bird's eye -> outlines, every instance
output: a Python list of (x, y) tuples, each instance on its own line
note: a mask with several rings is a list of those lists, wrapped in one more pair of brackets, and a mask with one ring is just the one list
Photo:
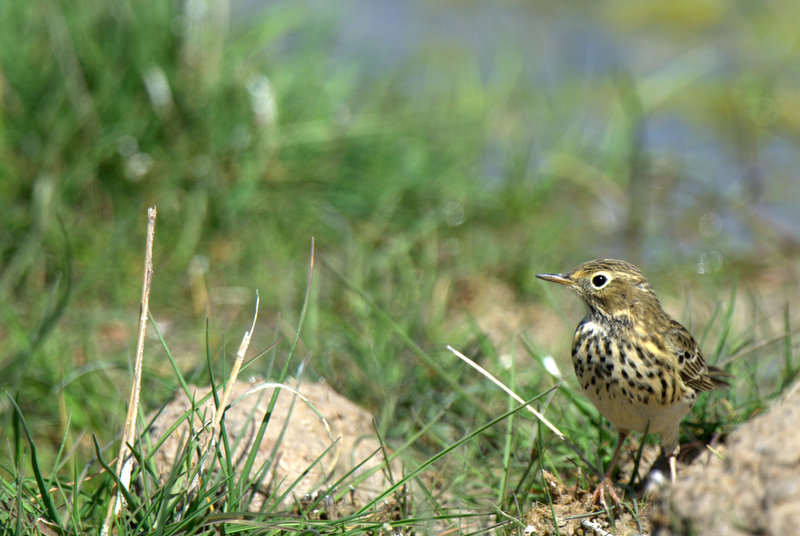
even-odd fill
[(601, 288), (608, 282), (608, 278), (605, 275), (599, 274), (593, 277), (591, 281), (592, 285), (597, 289)]

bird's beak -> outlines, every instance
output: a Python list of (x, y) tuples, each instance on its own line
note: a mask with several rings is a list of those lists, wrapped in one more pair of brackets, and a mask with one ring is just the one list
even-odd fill
[(575, 286), (576, 282), (569, 278), (567, 274), (545, 274), (537, 274), (536, 277), (546, 281), (548, 281), (571, 287)]

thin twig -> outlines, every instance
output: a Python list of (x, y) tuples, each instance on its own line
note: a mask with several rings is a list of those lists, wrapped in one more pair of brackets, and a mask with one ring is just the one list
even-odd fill
[[(568, 446), (590, 469), (596, 469), (592, 464), (572, 442), (542, 414), (529, 405), (524, 406), (543, 424)], [(447, 345), (448, 350), (481, 373), (515, 400), (524, 405), (525, 401), (485, 369), (451, 346)], [(598, 478), (602, 475), (598, 472)]]
[[(152, 254), (157, 211), (156, 207), (149, 207), (147, 213), (147, 230), (144, 272), (137, 337), (137, 341), (134, 371), (125, 426), (122, 435), (119, 454), (117, 461), (116, 473), (121, 483), (127, 488), (129, 484), (132, 470), (133, 458), (130, 452), (129, 445), (133, 443), (135, 438), (135, 426), (140, 393), (144, 343), (149, 312), (149, 297), (153, 272), (153, 263)], [(119, 514), (124, 501), (121, 491), (117, 488), (117, 492), (111, 500), (100, 535), (107, 536), (112, 519)]]

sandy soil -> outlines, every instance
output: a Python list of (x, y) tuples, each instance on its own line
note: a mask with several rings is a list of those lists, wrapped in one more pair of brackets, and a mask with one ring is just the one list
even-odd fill
[(800, 414), (800, 383), (796, 382), (770, 410), (745, 423), (732, 433), (718, 455), (710, 454), (702, 457), (688, 469), (672, 489), (667, 514), (671, 520), (660, 534), (714, 534), (738, 536), (751, 535), (779, 535), (800, 534)]
[[(276, 492), (278, 497), (291, 488), (280, 507), (290, 511), (298, 504), (303, 504), (315, 498), (317, 493), (327, 494), (352, 487), (345, 497), (335, 502), (323, 502), (323, 506), (333, 510), (350, 511), (365, 504), (391, 485), (389, 467), (394, 480), (402, 477), (402, 468), (398, 461), (387, 463), (373, 429), (372, 416), (334, 391), (325, 382), (301, 383), (291, 380), (285, 384), (301, 392), (305, 400), (282, 388), (263, 439), (257, 451), (254, 467), (259, 468), (272, 456), (276, 460), (248, 507), (251, 512), (259, 510), (267, 496)], [(225, 415), (225, 425), (231, 441), (236, 438), (235, 458), (237, 469), (243, 467), (247, 456), (252, 449), (256, 434), (275, 387), (268, 383), (239, 381), (235, 384), (231, 396), (231, 404)], [(187, 436), (190, 424), (185, 421), (172, 433), (152, 458), (160, 476), (168, 474), (178, 451)], [(157, 418), (150, 432), (154, 439), (160, 437), (192, 407), (183, 391), (178, 391)], [(201, 405), (191, 425), (196, 434), (202, 421), (209, 418), (212, 400)], [(202, 399), (211, 389), (190, 386), (196, 400)], [(334, 490), (329, 487), (349, 473), (348, 477)], [(366, 460), (358, 469), (352, 469)]]

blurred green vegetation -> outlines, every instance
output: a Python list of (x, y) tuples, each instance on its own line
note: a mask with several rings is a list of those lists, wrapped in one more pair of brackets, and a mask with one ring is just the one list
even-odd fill
[[(547, 10), (553, 33), (526, 41), (499, 35), (480, 53), (458, 41), (442, 43), (440, 36), (408, 43), (409, 53), (385, 62), (366, 47), (363, 59), (342, 48), (339, 34), (347, 11), (297, 2), (274, 2), (230, 20), (230, 4), (210, 2), (11, 1), (0, 3), (0, 339), (0, 385), (16, 399), (45, 454), (82, 429), (110, 442), (123, 422), (141, 280), (146, 206), (158, 206), (151, 310), (191, 380), (204, 381), (206, 313), (212, 360), (221, 371), (248, 323), (256, 288), (263, 308), (256, 341), (264, 348), (279, 334), (292, 334), (305, 289), (311, 237), (316, 239), (317, 255), (302, 351), (313, 372), (376, 413), (388, 438), (400, 438), (453, 404), (439, 431), (442, 444), (489, 417), (455, 396), (448, 383), (459, 382), (499, 415), (507, 404), (442, 350), (447, 343), (471, 349), (488, 360), (500, 357), (478, 328), (461, 317), (457, 288), (462, 281), (501, 280), (529, 307), (545, 295), (532, 274), (566, 269), (591, 257), (612, 256), (634, 260), (669, 297), (689, 295), (712, 306), (693, 317), (698, 326), (718, 318), (729, 284), (740, 273), (739, 296), (757, 296), (762, 282), (772, 290), (798, 275), (785, 267), (796, 260), (798, 239), (755, 208), (797, 202), (791, 158), (800, 134), (797, 31), (800, 8), (789, 0), (756, 5), (718, 2), (655, 2), (648, 7), (610, 1), (570, 8), (499, 2), (495, 8), (534, 21)], [(146, 408), (160, 404), (175, 385), (157, 342), (150, 339), (146, 353)], [(714, 323), (709, 333), (720, 357), (765, 337), (759, 329), (735, 334)], [(418, 10), (432, 16), (466, 18), (483, 13), (481, 6), (444, 3)], [(527, 369), (518, 380), (525, 390), (549, 386), (539, 367)], [(613, 46), (640, 52), (585, 64), (570, 54), (603, 55)], [(754, 386), (727, 416), (755, 407), (765, 393)], [(771, 377), (792, 371), (790, 352), (776, 355), (776, 368), (762, 372)], [(768, 318), (776, 301), (753, 299), (753, 311)], [(0, 401), (0, 431), (10, 427), (12, 406)], [(435, 359), (452, 377), (444, 379), (423, 363)], [(586, 30), (586, 41), (571, 48), (564, 43)], [(604, 47), (593, 53), (592, 31), (603, 36)], [(265, 375), (267, 366), (257, 361), (247, 372)], [(689, 133), (685, 154), (674, 148)], [(538, 328), (529, 325), (523, 333), (535, 339)], [(547, 294), (546, 309), (561, 303)]]

